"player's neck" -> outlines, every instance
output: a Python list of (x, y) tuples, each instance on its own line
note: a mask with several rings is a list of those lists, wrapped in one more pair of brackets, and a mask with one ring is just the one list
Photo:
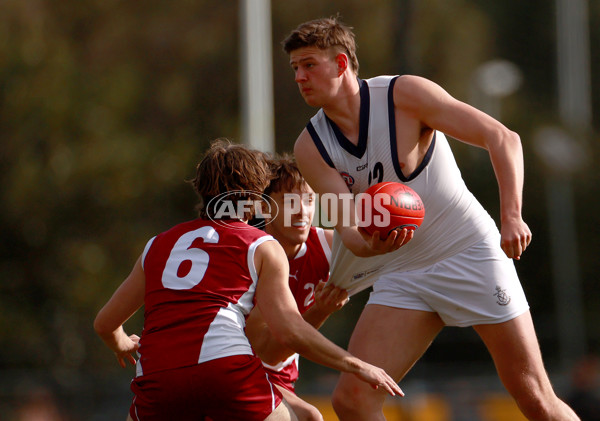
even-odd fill
[(283, 249), (287, 256), (288, 260), (294, 259), (300, 250), (303, 244), (304, 243), (300, 244), (282, 244)]
[(361, 102), (360, 93), (360, 88), (357, 80), (355, 76), (347, 77), (343, 80), (337, 95), (327, 104), (322, 107), (328, 118), (333, 121), (347, 138), (354, 143), (358, 141), (358, 136), (360, 116), (360, 106)]

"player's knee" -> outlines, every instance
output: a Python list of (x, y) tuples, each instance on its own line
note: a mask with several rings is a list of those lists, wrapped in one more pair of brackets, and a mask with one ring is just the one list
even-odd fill
[(334, 393), (331, 400), (333, 409), (338, 416), (343, 419), (344, 415), (352, 413), (356, 411), (356, 408), (353, 406), (351, 401), (349, 401), (343, 396), (338, 393)]
[(358, 388), (347, 386), (343, 384), (338, 384), (334, 391), (331, 399), (334, 410), (340, 418), (354, 414), (356, 414), (365, 409), (368, 404), (368, 398), (364, 392)]
[(331, 402), (335, 412), (338, 416), (342, 413), (347, 411), (347, 406), (348, 406), (346, 393), (342, 390), (343, 388), (338, 384), (333, 393), (331, 398)]

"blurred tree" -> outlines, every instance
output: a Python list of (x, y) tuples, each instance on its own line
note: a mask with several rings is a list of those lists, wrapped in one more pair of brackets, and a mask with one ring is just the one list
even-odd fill
[(99, 358), (106, 361), (112, 356), (100, 349), (90, 327), (95, 313), (125, 276), (150, 236), (177, 221), (194, 217), (195, 196), (184, 180), (194, 174), (195, 163), (210, 140), (219, 136), (237, 137), (237, 9), (234, 3), (174, 1), (167, 6), (162, 2), (129, 3), (113, 1), (76, 1), (54, 2), (27, 0), (0, 3), (0, 130), (3, 138), (0, 148), (2, 220), (0, 228), (3, 238), (0, 266), (1, 285), (0, 306), (6, 310), (0, 317), (0, 366), (33, 367), (49, 364), (75, 368)]

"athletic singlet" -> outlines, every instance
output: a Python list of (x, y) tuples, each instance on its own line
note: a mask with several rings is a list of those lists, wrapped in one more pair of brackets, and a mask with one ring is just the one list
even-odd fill
[(258, 278), (254, 263), (255, 250), (261, 243), (275, 239), (262, 231), (239, 221), (227, 221), (227, 226), (203, 219), (196, 219), (176, 226), (151, 239), (147, 244), (142, 256), (142, 263), (146, 279), (144, 327), (140, 341), (139, 356), (135, 375), (140, 376), (163, 370), (179, 368), (198, 364), (219, 358), (236, 355), (254, 355), (244, 331), (246, 317), (254, 305), (254, 295)]
[(392, 253), (366, 258), (357, 258), (344, 246), (336, 231), (334, 236), (331, 275), (331, 281), (353, 294), (372, 285), (378, 277), (384, 273), (420, 269), (457, 253), (478, 242), (492, 229), (497, 229), (492, 218), (466, 187), (445, 136), (440, 132), (435, 132), (429, 149), (420, 165), (411, 175), (402, 174), (397, 154), (396, 131), (393, 97), (393, 86), (398, 76), (380, 76), (369, 80), (359, 80), (361, 101), (359, 137), (357, 146), (351, 143), (321, 109), (310, 120), (307, 129), (325, 162), (339, 172), (354, 195), (364, 191), (371, 185), (384, 181), (401, 182), (417, 192), (425, 205), (425, 218), (409, 243)]
[[(290, 288), (294, 296), (300, 313), (303, 314), (308, 308), (314, 304), (314, 289), (319, 283), (328, 281), (331, 255), (331, 251), (322, 228), (316, 227), (311, 227), (308, 238), (294, 258), (289, 259), (290, 270), (289, 281)], [(263, 362), (272, 381), (294, 392), (294, 382), (299, 378), (298, 365), (299, 356), (297, 353), (276, 365), (269, 365)]]

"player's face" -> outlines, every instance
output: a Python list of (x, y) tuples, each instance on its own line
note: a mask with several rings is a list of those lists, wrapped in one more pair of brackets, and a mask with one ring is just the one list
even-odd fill
[(277, 239), (290, 257), (295, 254), (306, 240), (307, 240), (314, 215), (315, 209), (315, 196), (314, 192), (308, 185), (304, 185), (302, 189), (296, 188), (291, 191), (285, 192), (281, 191), (270, 195), (271, 199), (275, 202), (278, 207), (278, 214), (266, 227), (266, 231)]
[(334, 96), (336, 91), (338, 79), (338, 69), (333, 54), (326, 50), (322, 50), (316, 47), (304, 47), (290, 52), (290, 63), (295, 75), (295, 80), (298, 85), (301, 94), (308, 105), (316, 107), (324, 107)]

